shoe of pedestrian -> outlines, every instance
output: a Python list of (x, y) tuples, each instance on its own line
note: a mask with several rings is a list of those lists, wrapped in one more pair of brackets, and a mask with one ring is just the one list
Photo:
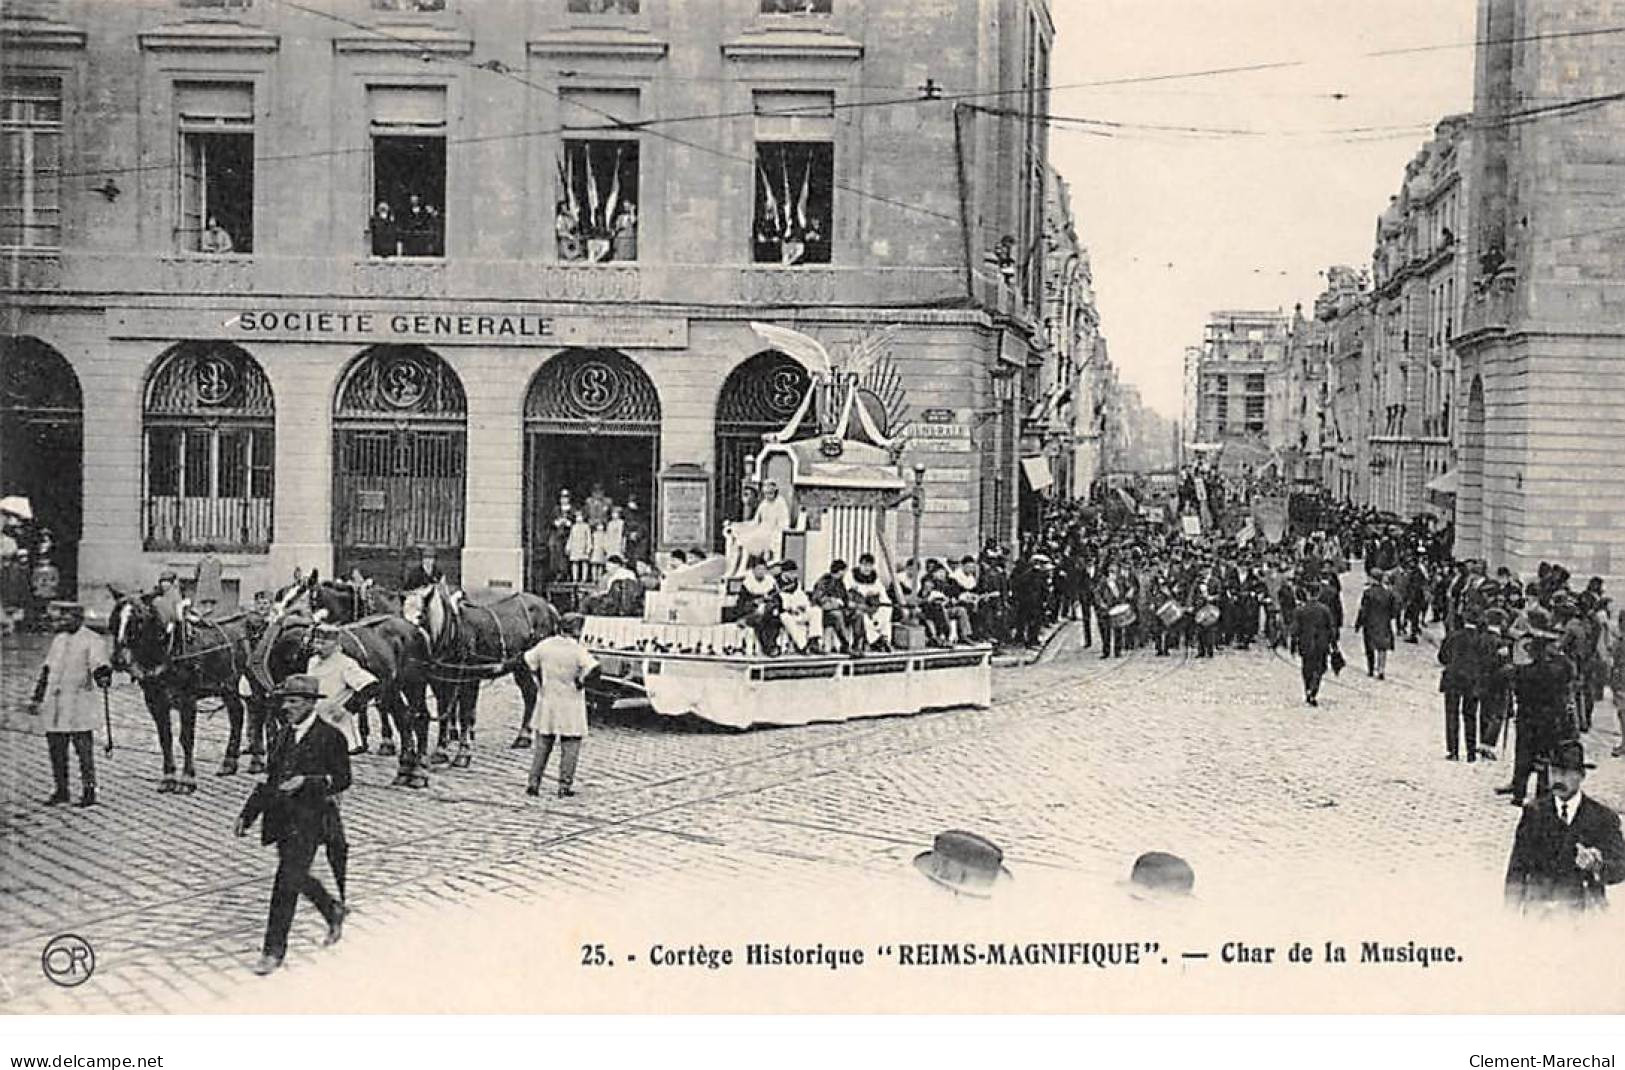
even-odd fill
[(1509, 801), (1511, 805), (1521, 808), (1525, 805), (1524, 801), (1521, 797), (1514, 796)]
[(1498, 795), (1504, 795), (1511, 796), (1515, 794), (1515, 789), (1509, 785), (1507, 786), (1501, 786), (1494, 789), (1494, 793)]
[(532, 745), (532, 738), (530, 733), (522, 732), (518, 734), (510, 745), (510, 749), (519, 750), (530, 749)]
[(1375, 677), (1380, 681), (1385, 680), (1385, 673), (1379, 672)]
[(233, 757), (228, 757), (223, 759), (221, 764), (215, 775), (223, 777), (233, 775), (237, 773), (239, 768), (237, 759)]
[(327, 933), (321, 946), (329, 947), (339, 942), (343, 934), (343, 927), (347, 914), (347, 908), (341, 903), (336, 907), (337, 911), (333, 920), (329, 922)]
[(1467, 764), (1475, 764), (1479, 758), (1474, 754), (1470, 753), (1466, 756), (1465, 760)]
[(65, 791), (56, 791), (44, 801), (42, 805), (51, 806), (60, 805), (69, 802), (70, 798), (69, 794)]
[(566, 786), (561, 786), (558, 791), (558, 797), (563, 798), (573, 797), (578, 794), (572, 787)]
[(1453, 761), (1459, 761), (1459, 755), (1455, 753), (1447, 753), (1446, 760)]
[(80, 808), (87, 808), (97, 805), (97, 797), (94, 790), (87, 790), (82, 795), (80, 799), (76, 805)]
[(395, 756), (397, 753), (396, 745), (393, 739), (385, 739), (380, 744), (378, 752), (380, 756)]
[(539, 796), (539, 785), (531, 784), (526, 787), (525, 792), (527, 796), (535, 797)]
[(266, 976), (273, 972), (281, 966), (283, 962), (282, 958), (264, 953), (254, 966), (252, 971), (259, 976)]

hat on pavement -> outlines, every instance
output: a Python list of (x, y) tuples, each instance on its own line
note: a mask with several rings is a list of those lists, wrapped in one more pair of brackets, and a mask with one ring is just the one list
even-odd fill
[(1596, 768), (1594, 764), (1586, 762), (1583, 743), (1578, 740), (1569, 740), (1559, 744), (1553, 749), (1549, 763), (1550, 768), (1558, 770), (1575, 770), (1582, 771)]
[(1002, 850), (986, 838), (971, 832), (960, 830), (949, 830), (934, 836), (932, 849), (915, 857), (913, 865), (934, 882), (957, 893), (982, 898), (990, 897), (997, 882), (1013, 879), (1004, 865)]
[(1194, 871), (1187, 861), (1176, 855), (1161, 851), (1152, 851), (1140, 855), (1133, 864), (1129, 881), (1132, 892), (1169, 896), (1191, 895), (1194, 885)]
[(318, 699), (322, 696), (318, 679), (314, 676), (306, 674), (296, 674), (288, 677), (283, 682), (273, 693), (273, 697), (277, 698), (294, 697), (307, 697), (313, 699)]

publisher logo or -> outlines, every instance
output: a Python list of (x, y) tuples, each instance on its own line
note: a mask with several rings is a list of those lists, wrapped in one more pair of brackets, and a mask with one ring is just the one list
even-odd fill
[(73, 987), (83, 984), (93, 975), (96, 962), (94, 950), (88, 941), (76, 934), (63, 934), (54, 938), (47, 943), (41, 955), (41, 965), (46, 978), (60, 987)]

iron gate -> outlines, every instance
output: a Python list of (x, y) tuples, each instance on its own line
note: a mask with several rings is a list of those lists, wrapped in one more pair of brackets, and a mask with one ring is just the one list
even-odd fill
[(365, 352), (340, 387), (334, 424), (334, 534), (336, 569), (342, 574), (353, 568), (393, 585), (422, 548), (433, 548), (447, 577), (458, 582), (465, 523), (466, 477), (466, 397), (454, 372), (433, 352), (417, 346), (379, 346)]

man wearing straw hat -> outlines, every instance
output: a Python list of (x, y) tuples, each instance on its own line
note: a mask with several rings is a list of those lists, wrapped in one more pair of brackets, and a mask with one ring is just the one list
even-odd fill
[(108, 687), (112, 676), (103, 639), (85, 624), (83, 607), (77, 602), (57, 601), (49, 605), (59, 630), (52, 642), (28, 708), (31, 715), (43, 715), (54, 784), (53, 794), (45, 800), (45, 805), (59, 805), (69, 801), (68, 751), (70, 743), (78, 758), (82, 791), (79, 807), (88, 807), (97, 804), (93, 736), (101, 710), (95, 694)]

